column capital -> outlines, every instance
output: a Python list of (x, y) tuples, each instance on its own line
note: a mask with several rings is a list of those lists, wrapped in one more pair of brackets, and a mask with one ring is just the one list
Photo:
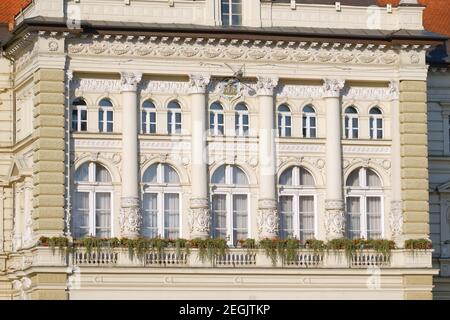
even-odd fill
[(274, 92), (275, 87), (278, 85), (279, 78), (277, 77), (272, 77), (258, 76), (257, 89), (257, 94), (259, 95), (272, 96)]
[(330, 79), (326, 78), (325, 80), (324, 78), (323, 91), (323, 97), (326, 98), (339, 98), (341, 93), (341, 91), (344, 87), (345, 83), (345, 80), (341, 79)]
[(140, 72), (136, 72), (132, 71), (134, 72), (121, 72), (121, 91), (137, 91), (137, 87), (140, 82), (142, 78), (142, 73)]
[(210, 75), (205, 73), (200, 73), (196, 74), (190, 74), (189, 87), (189, 93), (192, 94), (198, 94), (202, 93), (202, 94), (206, 93), (206, 90), (208, 85), (210, 81)]

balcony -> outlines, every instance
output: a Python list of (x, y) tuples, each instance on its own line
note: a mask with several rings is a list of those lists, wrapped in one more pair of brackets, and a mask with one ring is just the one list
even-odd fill
[(6, 267), (8, 271), (26, 270), (31, 267), (103, 267), (120, 268), (209, 268), (272, 269), (356, 269), (376, 267), (383, 269), (405, 269), (432, 268), (432, 250), (419, 250), (397, 249), (391, 251), (388, 255), (372, 250), (362, 250), (348, 253), (343, 250), (314, 251), (306, 249), (301, 249), (288, 261), (279, 258), (275, 260), (271, 259), (261, 248), (250, 251), (246, 249), (230, 249), (225, 255), (216, 255), (208, 259), (202, 258), (198, 249), (191, 249), (189, 253), (183, 252), (178, 252), (174, 249), (167, 249), (160, 253), (155, 251), (142, 253), (139, 257), (131, 255), (127, 248), (102, 249), (89, 252), (84, 248), (79, 248), (73, 253), (60, 252), (58, 248), (52, 249), (48, 247), (35, 247), (16, 254), (11, 254)]

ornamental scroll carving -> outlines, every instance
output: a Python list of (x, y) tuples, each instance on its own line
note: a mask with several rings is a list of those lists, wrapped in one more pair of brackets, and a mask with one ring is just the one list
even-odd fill
[(277, 236), (279, 228), (279, 219), (278, 212), (275, 200), (269, 199), (261, 199), (259, 202), (259, 208), (257, 218), (258, 231), (260, 239), (268, 238), (272, 238)]
[(278, 84), (278, 80), (280, 80), (276, 77), (266, 77), (260, 76), (259, 78), (258, 76), (257, 89), (257, 94), (260, 95), (272, 96), (274, 94), (274, 90)]
[(121, 91), (137, 91), (138, 85), (140, 82), (142, 78), (142, 73), (136, 72), (122, 72), (121, 75)]
[(341, 95), (341, 90), (343, 89), (345, 84), (345, 80), (339, 79), (324, 79), (323, 90), (323, 97), (332, 97), (337, 98)]
[(402, 205), (401, 201), (392, 201), (391, 204), (391, 209), (389, 217), (389, 223), (391, 231), (392, 237), (394, 237), (402, 235), (403, 229), (403, 218)]
[(121, 203), (122, 205), (121, 210), (120, 221), (121, 233), (123, 237), (136, 237), (139, 233), (142, 220), (141, 212), (139, 204), (139, 199), (132, 197), (123, 197)]
[(325, 228), (327, 236), (327, 239), (332, 239), (339, 238), (343, 237), (345, 230), (344, 202), (341, 200), (325, 200), (325, 211), (326, 209), (325, 218)]
[(189, 86), (189, 93), (193, 94), (198, 93), (205, 93), (207, 88), (210, 81), (210, 76), (207, 74), (192, 74), (190, 75)]
[(207, 237), (209, 234), (211, 221), (211, 217), (207, 199), (191, 199), (191, 206), (190, 211), (188, 215), (188, 223), (190, 232), (192, 238), (199, 237)]

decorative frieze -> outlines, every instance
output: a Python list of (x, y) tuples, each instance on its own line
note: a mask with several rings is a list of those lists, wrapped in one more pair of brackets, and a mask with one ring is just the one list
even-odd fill
[(121, 75), (121, 91), (137, 91), (138, 85), (140, 82), (142, 78), (142, 73), (138, 72), (122, 72)]
[(402, 235), (403, 229), (403, 221), (402, 202), (400, 201), (392, 201), (391, 204), (391, 210), (389, 216), (389, 223), (392, 237), (397, 237)]
[[(266, 82), (266, 86), (271, 84), (271, 89), (267, 91), (264, 86), (263, 82), (258, 83), (248, 82), (240, 82), (235, 85), (235, 94), (232, 100), (241, 97), (252, 97), (262, 93), (262, 88), (270, 95), (272, 89), (276, 98), (309, 99), (320, 99), (330, 94), (329, 87), (333, 83), (329, 83), (325, 86), (296, 85), (280, 83), (273, 87), (274, 82)], [(208, 85), (204, 88), (206, 78), (204, 76), (196, 75), (189, 82), (157, 80), (145, 81), (141, 81), (137, 88), (143, 94), (167, 94), (188, 95), (194, 91), (202, 92), (203, 89), (210, 95), (215, 95), (224, 96), (224, 88), (228, 83), (215, 79), (211, 79)], [(388, 87), (343, 87), (341, 93), (343, 99), (383, 101), (389, 101), (398, 99), (398, 84), (392, 81)], [(71, 90), (77, 93), (85, 92), (96, 93), (119, 93), (122, 88), (122, 84), (121, 80), (75, 78), (71, 84)], [(203, 87), (195, 87), (203, 82)]]
[(210, 81), (210, 76), (207, 74), (190, 74), (190, 79), (188, 84), (189, 88), (189, 93), (194, 94), (196, 93), (203, 94), (206, 92), (208, 85)]
[[(69, 40), (68, 53), (74, 55), (96, 55), (148, 57), (155, 58), (204, 59), (248, 60), (255, 61), (269, 61), (299, 63), (368, 64), (374, 64), (393, 65), (399, 61), (399, 56), (397, 51), (384, 45), (347, 44), (335, 43), (331, 47), (329, 43), (307, 42), (295, 42), (250, 40), (208, 39), (197, 38), (194, 42), (192, 38), (151, 37), (141, 36), (136, 43), (119, 36), (112, 36), (108, 35), (100, 36), (96, 35), (94, 38)], [(411, 49), (411, 63), (417, 63), (415, 56), (421, 48)]]

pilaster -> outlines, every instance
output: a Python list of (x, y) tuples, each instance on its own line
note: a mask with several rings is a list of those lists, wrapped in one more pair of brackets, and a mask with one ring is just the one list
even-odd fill
[(34, 73), (34, 92), (35, 96), (34, 115), (34, 130), (33, 135), (34, 141), (33, 168), (33, 228), (37, 237), (44, 236), (58, 236), (64, 233), (64, 207), (65, 157), (64, 147), (65, 127), (65, 89), (64, 85), (65, 77), (64, 69), (40, 69)]
[(400, 84), (400, 115), (399, 119), (400, 129), (401, 182), (401, 194), (403, 214), (403, 236), (406, 239), (417, 238), (429, 238), (429, 222), (428, 161), (427, 156), (428, 152), (427, 137), (427, 86), (425, 81), (402, 81)]

